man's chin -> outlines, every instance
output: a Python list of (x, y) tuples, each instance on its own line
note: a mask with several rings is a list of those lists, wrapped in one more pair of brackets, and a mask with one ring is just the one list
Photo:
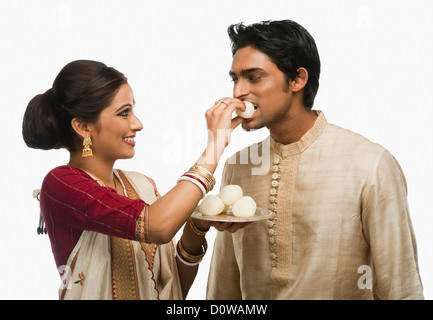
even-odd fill
[(248, 131), (253, 131), (259, 129), (263, 127), (262, 125), (258, 125), (258, 124), (253, 121), (255, 120), (250, 120), (252, 121), (247, 121), (242, 123), (242, 126), (243, 130)]

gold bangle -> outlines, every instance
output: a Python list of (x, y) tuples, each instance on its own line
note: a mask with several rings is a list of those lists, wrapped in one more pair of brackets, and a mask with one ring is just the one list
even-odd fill
[(196, 235), (200, 236), (204, 236), (208, 232), (210, 228), (209, 228), (205, 230), (201, 230), (195, 225), (191, 219), (188, 222), (189, 225), (192, 230)]
[(213, 188), (215, 184), (211, 179), (210, 177), (204, 176), (203, 175), (201, 172), (194, 171), (190, 171), (193, 175), (201, 177), (201, 178), (207, 185), (208, 190), (211, 191)]
[(210, 191), (212, 188), (208, 180), (200, 174), (197, 173), (193, 171), (189, 171), (185, 173), (184, 176), (188, 176), (192, 177), (197, 180), (198, 180), (202, 183), (206, 190), (206, 193)]
[(195, 165), (194, 165), (186, 172), (185, 172), (183, 176), (189, 177), (198, 181), (202, 184), (205, 189), (206, 189), (204, 193), (207, 193), (211, 191), (215, 185), (216, 182), (215, 179), (209, 170), (206, 169), (206, 168)]
[(178, 247), (177, 245), (178, 250), (178, 254), (185, 260), (188, 262), (192, 263), (196, 263), (201, 261), (205, 254), (207, 250), (207, 242), (205, 238), (204, 240), (201, 246), (202, 246), (202, 253), (198, 255), (193, 255), (187, 252), (183, 246), (182, 243), (181, 238), (178, 242)]
[(216, 181), (213, 175), (209, 170), (204, 167), (198, 165), (194, 165), (190, 168), (193, 170), (198, 170), (198, 171), (203, 173), (206, 177), (208, 177), (212, 184), (215, 185)]

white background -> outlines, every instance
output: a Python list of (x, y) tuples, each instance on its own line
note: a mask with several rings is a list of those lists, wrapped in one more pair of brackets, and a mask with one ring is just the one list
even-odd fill
[[(173, 187), (177, 179), (198, 157), (205, 146), (206, 134), (204, 111), (217, 99), (231, 95), (232, 84), (228, 75), (231, 63), (230, 43), (226, 31), (229, 24), (243, 21), (247, 24), (264, 20), (292, 19), (302, 24), (315, 38), (321, 58), (322, 68), (319, 92), (314, 107), (323, 111), (329, 122), (352, 130), (389, 149), (401, 165), (407, 178), (411, 216), (418, 244), (419, 264), (426, 299), (433, 299), (432, 221), (432, 144), (433, 34), (433, 8), (430, 0), (396, 1), (288, 1), (261, 0), (187, 1), (164, 0), (156, 1), (81, 1), (1, 0), (0, 5), (0, 62), (1, 78), (0, 95), (1, 111), (1, 190), (0, 259), (1, 299), (57, 299), (59, 280), (48, 238), (36, 234), (39, 212), (37, 200), (32, 198), (33, 189), (38, 188), (45, 174), (54, 167), (68, 162), (68, 154), (65, 150), (45, 151), (28, 149), (21, 138), (22, 117), (28, 102), (33, 96), (48, 89), (59, 71), (68, 62), (78, 59), (99, 60), (125, 73), (134, 90), (137, 103), (136, 112), (145, 127), (138, 136), (135, 159), (117, 162), (117, 168), (141, 171), (155, 180), (162, 195)], [(232, 143), (224, 154), (222, 161), (235, 151), (265, 137), (267, 129), (246, 133), (239, 129), (233, 133)], [(204, 299), (207, 275), (215, 231), (208, 233), (210, 247), (188, 299)], [(221, 174), (222, 164), (216, 172), (217, 181)]]

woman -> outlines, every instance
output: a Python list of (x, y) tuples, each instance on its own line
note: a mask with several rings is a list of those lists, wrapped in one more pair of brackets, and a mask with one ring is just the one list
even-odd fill
[[(70, 153), (69, 163), (54, 169), (47, 174), (41, 187), (40, 204), (57, 267), (62, 276), (62, 284), (59, 291), (59, 299), (184, 299), (197, 273), (198, 265), (207, 249), (205, 235), (209, 227), (204, 222), (188, 219), (202, 197), (211, 190), (215, 182), (213, 175), (221, 155), (230, 140), (230, 132), (243, 121), (239, 117), (231, 118), (232, 112), (237, 108), (244, 110), (244, 106), (240, 100), (225, 98), (206, 111), (208, 130), (208, 143), (206, 149), (190, 170), (180, 177), (177, 184), (164, 197), (159, 195), (153, 181), (142, 174), (113, 169), (116, 160), (134, 157), (135, 136), (142, 128), (142, 124), (134, 114), (135, 99), (124, 74), (97, 61), (78, 60), (67, 64), (57, 76), (51, 89), (33, 98), (29, 103), (23, 119), (23, 138), (30, 148), (49, 149), (66, 148)], [(176, 233), (185, 224), (182, 236), (176, 245), (172, 240)], [(220, 230), (234, 231), (240, 226), (214, 225)]]

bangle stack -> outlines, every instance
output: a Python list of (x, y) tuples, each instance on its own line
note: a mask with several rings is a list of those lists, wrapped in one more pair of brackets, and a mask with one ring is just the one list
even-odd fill
[(195, 225), (191, 219), (188, 222), (189, 225), (192, 230), (196, 235), (201, 236), (205, 236), (207, 232), (208, 232), (210, 228), (208, 228), (205, 230), (201, 230)]
[(195, 266), (199, 264), (202, 260), (207, 250), (207, 242), (205, 238), (202, 244), (202, 253), (198, 255), (193, 255), (187, 252), (184, 248), (180, 239), (177, 244), (176, 249), (176, 255), (182, 263), (188, 266)]
[(197, 186), (202, 192), (202, 200), (206, 195), (206, 194), (212, 190), (216, 182), (214, 177), (210, 171), (203, 167), (196, 165), (194, 165), (186, 172), (179, 178), (177, 182), (179, 182), (183, 180), (191, 182)]

